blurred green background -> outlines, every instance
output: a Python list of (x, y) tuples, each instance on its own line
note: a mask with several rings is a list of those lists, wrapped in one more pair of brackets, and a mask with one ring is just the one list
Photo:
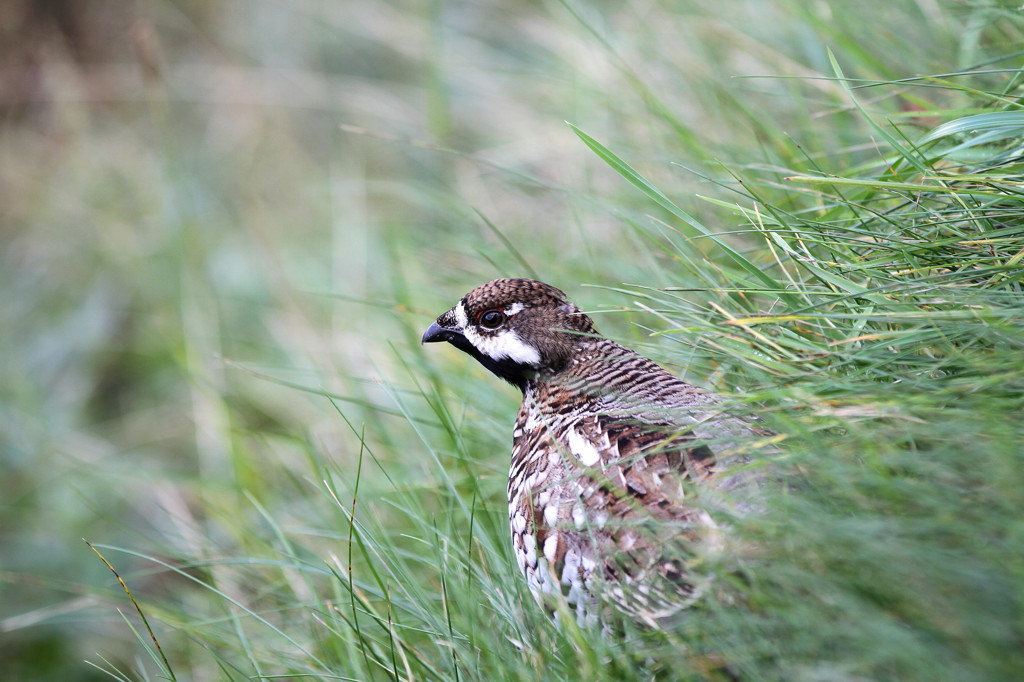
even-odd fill
[[(81, 538), (174, 563), (185, 557), (226, 563), (273, 543), (278, 528), (306, 535), (320, 561), (341, 548), (334, 538), (317, 538), (335, 514), (320, 482), (324, 468), (355, 478), (362, 430), (381, 466), (362, 470), (369, 501), (387, 477), (430, 487), (439, 465), (410, 435), (415, 425), (402, 406), (426, 372), (472, 382), (487, 418), (467, 438), (504, 444), (518, 400), (453, 353), (422, 354), (417, 333), (468, 289), (496, 276), (533, 274), (562, 288), (587, 309), (628, 306), (631, 300), (597, 287), (675, 285), (675, 259), (632, 227), (654, 209), (577, 138), (568, 121), (620, 154), (703, 222), (728, 233), (739, 220), (698, 196), (732, 199), (730, 173), (806, 159), (834, 171), (877, 156), (871, 129), (833, 78), (828, 48), (851, 78), (881, 81), (957, 71), (1017, 49), (1013, 3), (892, 0), (841, 3), (749, 0), (618, 2), (528, 1), (8, 0), (0, 10), (0, 667), (11, 680), (110, 679), (83, 660), (139, 669), (140, 643), (117, 610), (137, 624), (136, 614), (111, 573)], [(153, 604), (154, 615), (187, 631), (206, 622), (209, 594), (136, 554), (103, 550), (137, 597)], [(934, 106), (967, 106), (941, 89), (864, 90), (865, 105), (923, 132), (939, 122), (921, 112)], [(179, 677), (217, 679), (202, 660), (202, 637), (173, 645)], [(251, 606), (269, 598), (260, 583), (221, 579), (223, 592)], [(485, 483), (499, 500), (508, 453), (496, 449), (480, 456), (492, 466)], [(601, 329), (642, 341), (628, 314), (599, 317)], [(709, 248), (695, 240), (687, 246), (699, 259)], [(340, 395), (344, 418), (323, 394)], [(372, 511), (388, 524), (386, 504)]]

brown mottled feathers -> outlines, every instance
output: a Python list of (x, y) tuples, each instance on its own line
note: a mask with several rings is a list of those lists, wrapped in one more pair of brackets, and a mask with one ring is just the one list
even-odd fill
[(700, 550), (713, 542), (715, 524), (703, 508), (691, 502), (716, 468), (714, 451), (732, 448), (740, 439), (758, 432), (744, 421), (724, 414), (713, 395), (683, 382), (649, 360), (616, 343), (598, 336), (590, 318), (569, 302), (561, 290), (529, 279), (500, 279), (474, 289), (426, 330), (423, 342), (446, 341), (473, 356), (492, 372), (519, 387), (524, 395), (513, 432), (513, 450), (508, 486), (509, 517), (515, 556), (534, 594), (543, 602), (550, 595), (563, 594), (582, 619), (591, 619), (598, 599), (610, 602), (642, 622), (654, 624), (689, 604), (705, 579), (699, 567)]

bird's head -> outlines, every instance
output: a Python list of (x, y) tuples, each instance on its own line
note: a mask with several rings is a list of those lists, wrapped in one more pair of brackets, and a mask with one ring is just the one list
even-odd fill
[(457, 305), (437, 318), (424, 333), (421, 342), (447, 342), (472, 356), (497, 376), (523, 389), (527, 380), (539, 372), (556, 372), (567, 364), (580, 343), (589, 335), (596, 334), (592, 320), (566, 299), (566, 294), (554, 287), (531, 279), (498, 279), (480, 286), (466, 294)]

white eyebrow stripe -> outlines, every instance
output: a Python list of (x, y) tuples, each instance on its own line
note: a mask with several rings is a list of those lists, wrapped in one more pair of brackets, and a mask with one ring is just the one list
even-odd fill
[(524, 304), (516, 302), (504, 308), (504, 313), (510, 317), (519, 313), (525, 308)]
[(455, 316), (460, 329), (466, 329), (468, 326), (468, 317), (465, 308), (464, 302), (461, 300), (455, 308)]

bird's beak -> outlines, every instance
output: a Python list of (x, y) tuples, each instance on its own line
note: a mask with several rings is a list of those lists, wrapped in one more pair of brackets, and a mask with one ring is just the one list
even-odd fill
[(421, 338), (421, 344), (433, 342), (451, 342), (458, 338), (464, 336), (457, 330), (441, 326), (436, 321), (430, 325)]

